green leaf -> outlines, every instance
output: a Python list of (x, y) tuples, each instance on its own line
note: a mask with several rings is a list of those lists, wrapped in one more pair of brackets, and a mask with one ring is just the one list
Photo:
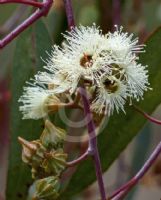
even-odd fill
[[(107, 127), (102, 131), (98, 137), (98, 146), (100, 154), (103, 171), (107, 170), (113, 162), (126, 147), (137, 134), (141, 130), (147, 121), (141, 116), (131, 107), (127, 105), (126, 111), (126, 115), (122, 114), (111, 116)], [(147, 112), (152, 113), (155, 109), (161, 102), (161, 91), (160, 87), (161, 73), (161, 45), (159, 45), (161, 42), (161, 26), (150, 36), (146, 43), (147, 47), (146, 48), (146, 53), (140, 55), (140, 62), (144, 65), (148, 65), (149, 75), (149, 80), (153, 89), (153, 90), (145, 93), (144, 100), (139, 102), (137, 105)], [(66, 200), (70, 197), (80, 192), (85, 189), (96, 180), (94, 168), (91, 160), (87, 160), (81, 164), (80, 164), (76, 172), (71, 179), (68, 186), (67, 186), (66, 190), (62, 195), (61, 200), (64, 198)]]
[(98, 6), (94, 4), (90, 5), (90, 4), (88, 5), (84, 5), (86, 6), (82, 9), (80, 11), (78, 20), (80, 24), (83, 24), (84, 26), (88, 26), (88, 25), (93, 23), (94, 21), (95, 23), (98, 22), (99, 17), (99, 13)]
[(42, 21), (39, 21), (31, 28), (21, 34), (17, 40), (16, 48), (14, 58), (12, 72), (11, 90), (12, 94), (11, 109), (11, 143), (9, 161), (8, 180), (7, 185), (6, 200), (16, 200), (20, 199), (25, 200), (27, 199), (27, 194), (30, 184), (32, 184), (30, 169), (22, 162), (21, 157), (22, 148), (18, 142), (17, 137), (19, 136), (23, 137), (28, 140), (32, 140), (37, 138), (42, 131), (43, 127), (43, 121), (26, 120), (22, 120), (22, 116), (19, 111), (19, 107), (18, 100), (22, 93), (25, 82), (29, 80), (38, 69), (42, 68), (42, 62), (39, 56), (45, 57), (44, 52), (50, 48), (51, 48), (51, 41), (48, 34), (47, 30)]

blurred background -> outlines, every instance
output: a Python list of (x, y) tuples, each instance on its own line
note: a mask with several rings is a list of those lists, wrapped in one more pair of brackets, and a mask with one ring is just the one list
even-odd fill
[[(84, 25), (91, 25), (95, 23), (101, 27), (104, 33), (108, 31), (113, 31), (113, 24), (123, 25), (127, 31), (132, 32), (140, 38), (140, 42), (143, 42), (149, 34), (155, 30), (161, 23), (161, 0), (124, 0), (120, 1), (120, 5), (117, 4), (119, 1), (111, 0), (73, 0), (73, 6), (76, 23)], [(104, 174), (104, 179), (108, 193), (112, 191), (127, 181), (133, 175), (137, 172), (154, 148), (161, 139), (161, 127), (148, 123), (133, 141), (113, 164), (110, 168), (107, 173)], [(10, 119), (9, 105), (12, 95), (10, 92), (10, 80), (13, 78), (11, 73), (15, 44), (15, 40), (2, 50), (0, 50), (0, 200), (4, 200), (5, 186), (7, 170), (7, 160), (9, 144), (10, 126), (9, 127)], [(133, 190), (126, 199), (131, 200), (157, 200), (161, 199), (161, 156), (148, 173), (138, 185)], [(1, 39), (29, 15), (30, 11), (29, 7), (22, 5), (8, 4), (10, 5), (0, 5), (0, 37)], [(55, 0), (52, 8), (48, 16), (44, 19), (54, 43), (59, 44), (61, 43), (62, 39), (61, 33), (67, 30), (67, 25), (64, 7), (62, 0)], [(86, 191), (75, 197), (71, 200), (93, 200), (97, 199), (97, 185), (96, 183), (86, 189)], [(156, 118), (161, 119), (161, 105), (153, 114)]]

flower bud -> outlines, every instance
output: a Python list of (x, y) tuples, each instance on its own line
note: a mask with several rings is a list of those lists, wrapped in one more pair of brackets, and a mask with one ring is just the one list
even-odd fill
[(36, 167), (40, 166), (40, 165), (42, 162), (44, 158), (44, 154), (46, 150), (46, 148), (41, 144), (39, 140), (32, 141), (30, 142), (20, 137), (18, 137), (19, 142), (22, 144), (23, 149), (22, 154), (22, 158), (23, 162), (24, 162), (32, 166), (32, 167)]
[(62, 151), (64, 150), (60, 149), (56, 151), (52, 151), (50, 152), (45, 154), (46, 159), (43, 161), (42, 166), (44, 168), (45, 172), (51, 174), (51, 173), (55, 175), (59, 175), (65, 168), (66, 166), (67, 154)]
[(36, 190), (35, 194), (33, 198), (33, 200), (52, 200), (50, 199), (55, 200), (58, 198), (59, 194), (59, 192), (58, 194), (60, 186), (59, 179), (57, 177), (51, 176), (50, 177), (44, 178), (37, 181), (36, 181), (35, 185), (36, 183)]
[(65, 140), (66, 134), (65, 130), (58, 127), (57, 127), (48, 120), (46, 120), (45, 124), (45, 128), (40, 138), (41, 143), (47, 148), (58, 148), (60, 143), (60, 145), (61, 147), (64, 140)]

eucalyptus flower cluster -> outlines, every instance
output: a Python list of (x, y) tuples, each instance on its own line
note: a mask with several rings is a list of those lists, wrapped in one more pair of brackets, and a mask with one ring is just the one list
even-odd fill
[(65, 131), (51, 123), (47, 118), (48, 114), (57, 112), (61, 108), (65, 107), (76, 108), (82, 108), (82, 104), (79, 92), (79, 86), (86, 89), (89, 97), (90, 105), (96, 127), (100, 125), (102, 120), (106, 114), (109, 116), (115, 111), (124, 110), (124, 106), (126, 102), (132, 103), (133, 99), (138, 100), (143, 99), (144, 91), (149, 90), (148, 74), (147, 67), (140, 64), (137, 54), (144, 51), (144, 45), (138, 45), (138, 38), (133, 39), (133, 34), (124, 33), (122, 27), (118, 28), (116, 25), (116, 30), (103, 35), (101, 30), (95, 24), (91, 27), (80, 26), (65, 34), (63, 43), (61, 47), (54, 45), (48, 59), (45, 62), (44, 71), (37, 73), (29, 84), (24, 87), (24, 91), (19, 100), (21, 104), (20, 109), (23, 115), (23, 119), (38, 119), (43, 118), (46, 120), (44, 130), (39, 139), (31, 142), (19, 137), (19, 140), (23, 147), (22, 156), (22, 160), (27, 164), (31, 166), (32, 177), (36, 179), (35, 186), (36, 190), (34, 195), (33, 200), (45, 200), (56, 199), (59, 195), (60, 177), (66, 166), (67, 155), (64, 151), (63, 146), (66, 134)]
[(106, 114), (111, 115), (115, 109), (118, 113), (120, 110), (124, 111), (124, 106), (126, 102), (132, 103), (132, 99), (136, 99), (138, 101), (143, 98), (144, 93), (149, 87), (147, 66), (140, 64), (137, 54), (144, 51), (144, 45), (138, 45), (138, 38), (133, 39), (133, 35), (123, 31), (122, 27), (118, 28), (116, 25), (116, 29), (113, 33), (109, 32), (107, 34), (103, 35), (101, 30), (95, 24), (91, 27), (87, 27), (81, 26), (74, 28), (71, 32), (67, 32), (64, 36), (64, 41), (61, 47), (54, 45), (48, 59), (45, 61), (44, 72), (38, 72), (35, 76), (33, 83), (24, 88), (24, 92), (19, 100), (23, 105), (19, 106), (24, 118), (28, 118), (37, 119), (45, 117), (50, 112), (55, 112), (66, 103), (69, 103), (72, 97), (77, 94), (77, 88), (83, 83), (90, 94), (91, 110), (99, 114)]

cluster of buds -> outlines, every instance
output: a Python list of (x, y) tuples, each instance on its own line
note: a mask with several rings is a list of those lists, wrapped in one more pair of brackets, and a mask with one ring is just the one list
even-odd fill
[(30, 142), (20, 137), (18, 139), (20, 143), (21, 143), (23, 148), (22, 153), (22, 161), (31, 166), (32, 177), (37, 180), (36, 181), (36, 191), (33, 199), (38, 200), (44, 199), (45, 200), (51, 199), (55, 199), (58, 197), (59, 187), (59, 178), (61, 174), (64, 170), (66, 166), (67, 154), (64, 152), (63, 147), (63, 142), (65, 139), (66, 133), (64, 130), (57, 127), (48, 120), (46, 120), (44, 130), (38, 140), (30, 141)]

